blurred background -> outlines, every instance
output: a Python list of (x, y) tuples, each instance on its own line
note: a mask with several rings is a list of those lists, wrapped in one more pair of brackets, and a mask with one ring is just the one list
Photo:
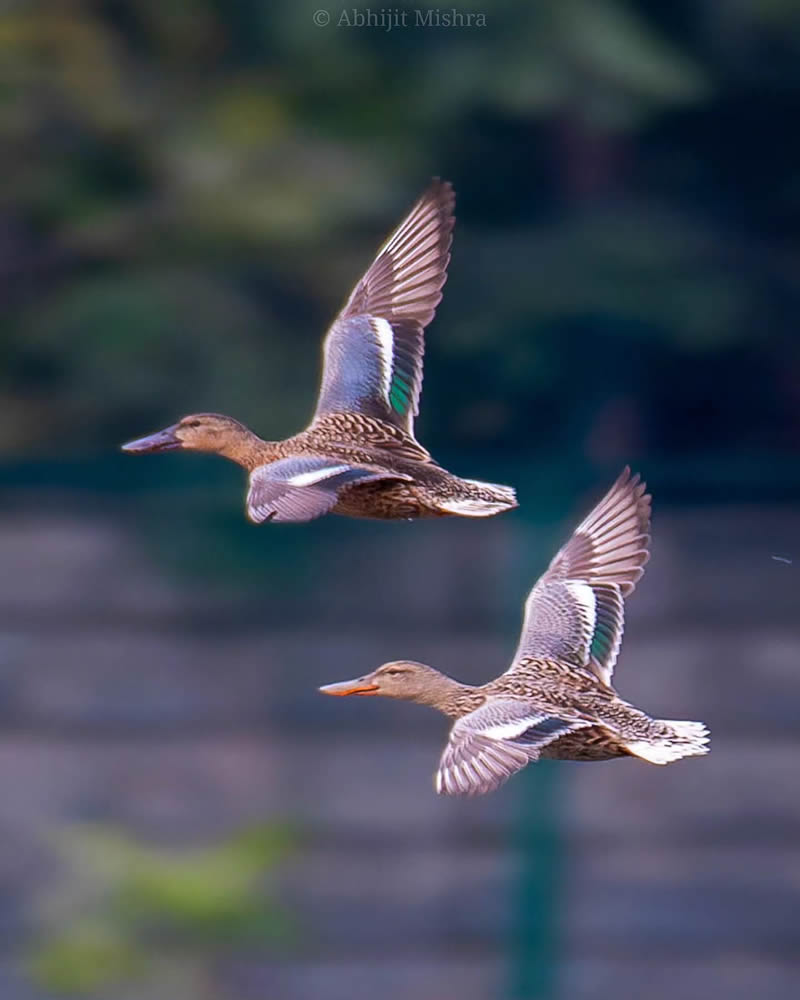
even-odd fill
[[(800, 967), (798, 576), (800, 572), (800, 8), (791, 0), (499, 0), (458, 0), (457, 8), (389, 7), (408, 16), (356, 27), (364, 9), (285, 0), (30, 0), (3, 4), (0, 16), (0, 352), (0, 996), (4, 1000), (85, 997), (107, 1000), (352, 1000), (520, 1000), (636, 997), (783, 998), (796, 993)], [(455, 473), (517, 485), (522, 508), (492, 521), (384, 524), (329, 518), (304, 526), (250, 526), (243, 517), (241, 471), (209, 456), (123, 457), (117, 445), (193, 411), (227, 411), (273, 440), (302, 428), (314, 405), (323, 330), (378, 246), (434, 174), (453, 180), (460, 200), (449, 283), (428, 337), (419, 437)], [(484, 801), (438, 800), (430, 785), (447, 724), (410, 705), (322, 699), (314, 689), (396, 657), (418, 658), (474, 683), (501, 672), (515, 647), (522, 599), (567, 531), (628, 462), (645, 475), (655, 496), (653, 560), (631, 604), (617, 681), (623, 695), (659, 717), (704, 719), (713, 729), (713, 753), (660, 770), (636, 761), (534, 766)]]

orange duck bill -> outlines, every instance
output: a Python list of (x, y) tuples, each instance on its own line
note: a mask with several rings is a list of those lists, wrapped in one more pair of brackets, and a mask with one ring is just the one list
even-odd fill
[(379, 689), (379, 684), (372, 682), (368, 676), (362, 678), (329, 684), (320, 687), (319, 691), (325, 694), (337, 696), (360, 695), (375, 695)]
[(174, 424), (164, 429), (142, 438), (133, 440), (122, 445), (121, 450), (132, 454), (162, 452), (182, 448), (182, 443), (176, 433), (178, 425)]

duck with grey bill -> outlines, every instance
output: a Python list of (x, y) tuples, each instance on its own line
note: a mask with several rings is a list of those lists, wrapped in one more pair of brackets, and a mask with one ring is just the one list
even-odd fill
[(626, 468), (610, 490), (575, 530), (528, 595), (519, 645), (509, 668), (497, 678), (479, 686), (465, 685), (429, 666), (411, 661), (388, 662), (361, 678), (322, 686), (321, 693), (338, 696), (382, 696), (415, 702), (436, 709), (454, 720), (435, 778), (436, 792), (449, 795), (476, 795), (494, 790), (525, 765), (542, 758), (593, 761), (629, 756), (660, 765), (708, 752), (708, 731), (701, 722), (654, 719), (618, 696), (611, 681), (623, 634), (624, 602), (642, 575), (648, 558), (651, 499), (644, 484)]
[(213, 413), (193, 414), (158, 432), (123, 445), (123, 451), (138, 454), (182, 449), (215, 453), (241, 465), (249, 475), (246, 510), (251, 521), (305, 521), (332, 512), (349, 516), (394, 519), (443, 516), (488, 517), (517, 507), (513, 488), (459, 477), (440, 467), (414, 436), (414, 419), (417, 414), (423, 375), (424, 331), (434, 316), (446, 280), (454, 220), (454, 192), (448, 183), (435, 180), (383, 245), (329, 329), (324, 342), (322, 379), (315, 414), (307, 429), (284, 441), (265, 441), (233, 418)]

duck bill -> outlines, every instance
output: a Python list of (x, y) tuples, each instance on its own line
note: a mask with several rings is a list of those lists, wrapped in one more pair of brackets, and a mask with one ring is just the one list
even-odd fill
[(370, 681), (367, 677), (360, 679), (340, 682), (326, 685), (319, 688), (320, 692), (328, 695), (339, 696), (360, 695), (364, 696), (377, 694), (379, 689), (379, 685)]
[(137, 454), (161, 452), (173, 450), (181, 448), (182, 444), (176, 433), (178, 425), (176, 424), (152, 434), (126, 443), (121, 446), (121, 450), (128, 453)]

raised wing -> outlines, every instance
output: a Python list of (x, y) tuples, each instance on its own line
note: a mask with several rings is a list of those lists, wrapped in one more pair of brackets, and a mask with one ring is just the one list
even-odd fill
[(382, 479), (407, 479), (411, 477), (324, 456), (299, 456), (279, 460), (255, 469), (251, 475), (246, 505), (249, 519), (257, 523), (266, 521), (287, 522), (304, 522), (326, 514), (336, 505), (341, 488), (360, 482), (367, 482)]
[(620, 647), (624, 624), (624, 598), (633, 591), (649, 557), (649, 532), (651, 500), (644, 483), (626, 467), (608, 493), (577, 528), (568, 542), (557, 554), (528, 597), (520, 642), (511, 669), (524, 657), (544, 657), (562, 660), (591, 670), (604, 684), (609, 684)]
[(453, 726), (435, 778), (436, 791), (440, 794), (457, 795), (477, 795), (492, 791), (505, 782), (511, 775), (539, 757), (542, 749), (549, 743), (566, 733), (590, 724), (586, 721), (564, 719), (537, 709), (525, 700), (506, 697), (493, 697), (478, 709), (460, 718)]
[(435, 180), (414, 206), (405, 220), (389, 237), (330, 328), (324, 343), (324, 368), (315, 419), (333, 412), (355, 411), (393, 423), (412, 437), (423, 377), (424, 331), (442, 297), (442, 288), (446, 280), (454, 220), (454, 193), (449, 183)]

